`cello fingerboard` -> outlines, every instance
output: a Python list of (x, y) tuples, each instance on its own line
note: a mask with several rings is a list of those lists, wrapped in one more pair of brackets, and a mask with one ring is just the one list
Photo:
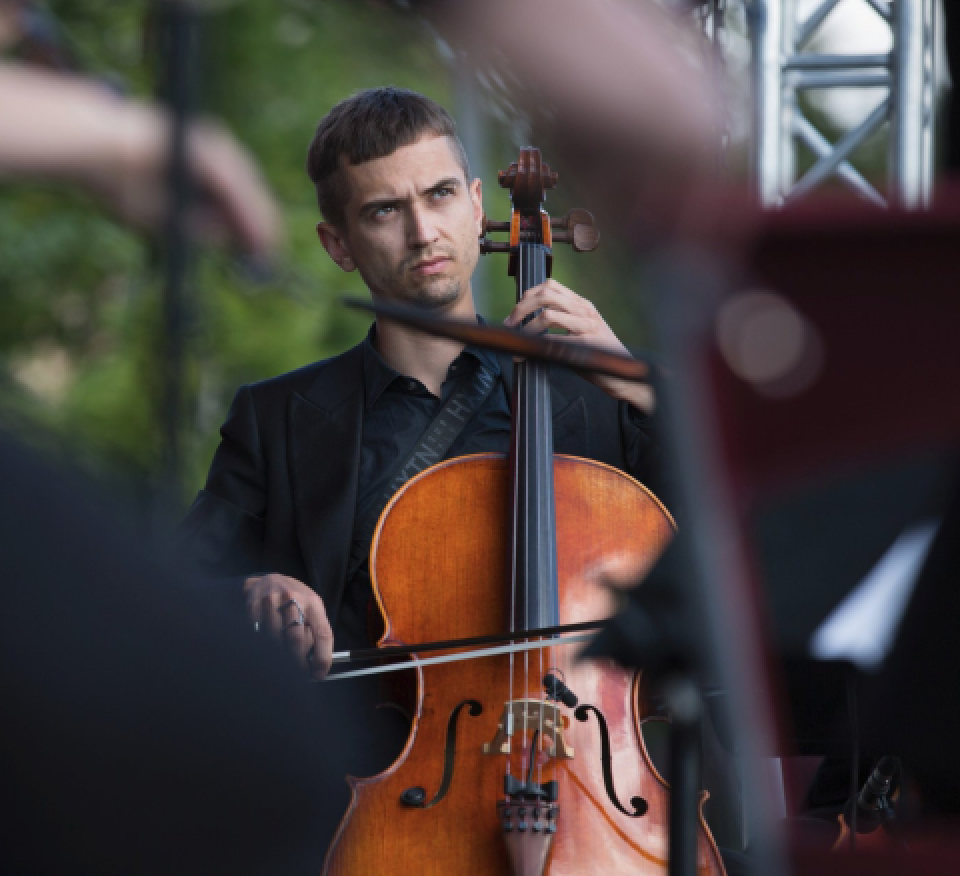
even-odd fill
[[(558, 621), (557, 559), (554, 488), (552, 414), (547, 367), (540, 363), (521, 361), (516, 364), (512, 406), (513, 414), (511, 451), (514, 495), (510, 559), (511, 602), (513, 613), (511, 630), (516, 632), (556, 625)], [(547, 247), (538, 243), (520, 243), (516, 279), (518, 302), (528, 290), (546, 280)]]

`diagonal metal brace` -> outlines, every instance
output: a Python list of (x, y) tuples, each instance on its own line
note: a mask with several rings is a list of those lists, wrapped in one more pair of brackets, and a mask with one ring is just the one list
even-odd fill
[(795, 46), (798, 49), (804, 45), (838, 4), (840, 0), (822, 0), (821, 4), (813, 11), (799, 27), (796, 35)]
[(797, 200), (810, 192), (831, 176), (844, 161), (890, 117), (891, 101), (888, 97), (857, 127), (848, 132), (833, 148), (830, 154), (820, 159), (797, 183), (784, 199), (789, 202)]
[[(877, 206), (884, 207), (888, 204), (886, 200), (846, 159), (837, 166), (836, 173), (838, 178), (866, 200)], [(795, 132), (819, 159), (823, 159), (831, 154), (833, 147), (817, 128), (805, 117), (799, 107), (795, 108), (794, 127)]]

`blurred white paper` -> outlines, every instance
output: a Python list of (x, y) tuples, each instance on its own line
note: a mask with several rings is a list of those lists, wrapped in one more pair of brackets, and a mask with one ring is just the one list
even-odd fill
[(898, 627), (935, 534), (940, 521), (926, 521), (904, 531), (891, 546), (861, 583), (837, 606), (811, 637), (810, 648), (812, 655), (819, 659), (847, 659), (864, 669), (875, 669), (890, 650)]

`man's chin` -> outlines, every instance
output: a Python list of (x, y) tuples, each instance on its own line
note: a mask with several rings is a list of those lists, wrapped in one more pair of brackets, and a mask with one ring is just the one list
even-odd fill
[(446, 285), (442, 288), (428, 285), (417, 288), (409, 300), (412, 305), (420, 309), (435, 311), (444, 311), (452, 307), (461, 299), (461, 287), (457, 284), (454, 286)]

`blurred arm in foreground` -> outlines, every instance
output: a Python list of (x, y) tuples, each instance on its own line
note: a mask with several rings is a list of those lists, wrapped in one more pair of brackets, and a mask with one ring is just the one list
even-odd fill
[[(47, 73), (21, 64), (1, 63), (0, 68), (0, 117), (14, 122), (5, 126), (0, 141), (0, 179), (15, 177), (63, 182), (87, 192), (121, 221), (145, 232), (159, 229), (166, 217), (168, 200), (166, 172), (170, 122), (164, 110), (112, 94), (81, 77)], [(282, 230), (279, 212), (251, 157), (225, 129), (207, 120), (194, 122), (189, 130), (188, 155), (198, 195), (189, 218), (188, 230), (203, 242), (236, 245), (253, 254), (268, 255), (278, 248)]]

